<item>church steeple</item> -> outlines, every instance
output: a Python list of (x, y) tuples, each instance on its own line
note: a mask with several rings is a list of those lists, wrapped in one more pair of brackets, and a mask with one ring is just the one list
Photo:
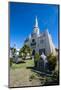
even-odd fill
[(38, 37), (39, 35), (39, 30), (37, 17), (36, 15), (35, 22), (33, 33), (35, 33)]
[(38, 27), (38, 22), (37, 17), (36, 15), (35, 22), (35, 27)]

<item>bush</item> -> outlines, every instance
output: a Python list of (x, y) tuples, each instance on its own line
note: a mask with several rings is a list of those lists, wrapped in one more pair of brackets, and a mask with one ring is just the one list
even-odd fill
[(35, 53), (34, 60), (35, 67), (37, 67), (37, 63), (39, 59), (40, 61), (40, 57), (39, 53)]
[(46, 76), (45, 81), (44, 85), (59, 85), (59, 72), (58, 71), (54, 71), (54, 72), (51, 77), (47, 77)]
[(49, 70), (51, 71), (55, 69), (57, 60), (56, 56), (53, 56), (53, 54), (49, 54), (51, 55), (47, 56), (47, 58), (49, 65)]
[(57, 80), (58, 82), (59, 80), (59, 71), (54, 71), (52, 75), (53, 79)]

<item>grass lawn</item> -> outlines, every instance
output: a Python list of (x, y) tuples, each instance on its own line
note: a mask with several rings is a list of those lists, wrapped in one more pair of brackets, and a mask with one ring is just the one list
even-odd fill
[(17, 64), (13, 63), (11, 68), (13, 69), (24, 68), (25, 68), (29, 66), (30, 67), (34, 66), (34, 61), (32, 60), (25, 60), (25, 61)]
[[(27, 86), (35, 86), (42, 85), (42, 80), (41, 82), (42, 78), (43, 77), (40, 77), (37, 75), (38, 74), (34, 72), (30, 69), (32, 68), (26, 68), (29, 67), (33, 67), (34, 65), (34, 61), (32, 60), (25, 60), (25, 63), (14, 64), (13, 62), (11, 69), (10, 67), (10, 87), (14, 87)], [(41, 80), (40, 81), (40, 79), (41, 79)]]

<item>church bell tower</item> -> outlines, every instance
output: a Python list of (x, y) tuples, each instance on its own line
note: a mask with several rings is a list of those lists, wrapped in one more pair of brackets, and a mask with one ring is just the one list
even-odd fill
[(35, 22), (33, 33), (37, 34), (38, 35), (39, 35), (39, 31), (38, 22), (37, 17), (36, 15)]

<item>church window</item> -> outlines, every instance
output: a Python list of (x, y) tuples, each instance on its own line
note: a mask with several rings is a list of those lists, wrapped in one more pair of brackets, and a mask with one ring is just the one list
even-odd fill
[(32, 39), (32, 42), (35, 42), (35, 39)]

